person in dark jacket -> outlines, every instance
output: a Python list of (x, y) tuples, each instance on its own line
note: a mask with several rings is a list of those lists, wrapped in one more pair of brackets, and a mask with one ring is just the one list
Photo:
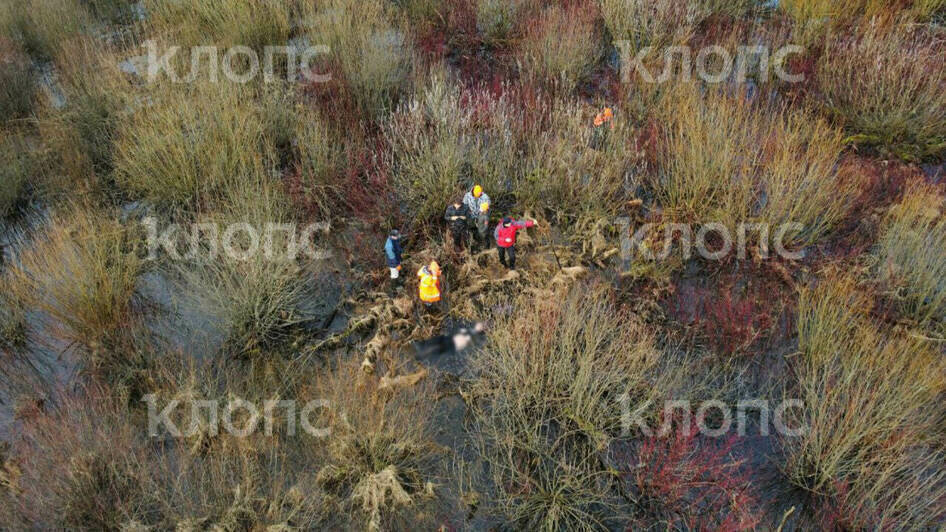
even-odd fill
[(400, 277), (399, 273), (401, 269), (402, 255), (402, 249), (400, 241), (400, 234), (398, 230), (394, 229), (390, 233), (388, 238), (385, 243), (384, 249), (389, 270), (390, 276), (390, 281), (392, 292), (397, 289), (400, 284)]
[(455, 250), (462, 250), (465, 245), (466, 237), (469, 229), (468, 225), (472, 215), (469, 210), (461, 201), (457, 200), (447, 207), (444, 218), (447, 221), (450, 232), (453, 238), (454, 246)]
[(494, 232), (494, 236), (496, 240), (499, 254), (499, 260), (502, 265), (514, 270), (515, 268), (515, 246), (518, 232), (520, 229), (532, 227), (536, 225), (535, 221), (531, 220), (527, 221), (517, 221), (513, 220), (509, 217), (504, 217), (501, 223), (498, 224)]
[(462, 327), (449, 334), (436, 336), (432, 338), (416, 342), (413, 345), (415, 349), (415, 355), (418, 360), (427, 361), (432, 361), (437, 358), (454, 354), (461, 352), (470, 346), (474, 341), (476, 337), (482, 334), (485, 328), (483, 323), (477, 321), (472, 328)]

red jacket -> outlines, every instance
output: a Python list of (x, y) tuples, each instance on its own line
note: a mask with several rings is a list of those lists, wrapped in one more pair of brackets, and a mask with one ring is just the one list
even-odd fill
[(513, 221), (508, 227), (504, 227), (502, 223), (497, 224), (494, 234), (498, 247), (507, 248), (515, 245), (518, 230), (531, 227), (534, 225), (534, 221)]

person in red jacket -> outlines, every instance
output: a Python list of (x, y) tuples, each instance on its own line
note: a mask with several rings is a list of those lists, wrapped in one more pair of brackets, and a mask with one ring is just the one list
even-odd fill
[[(494, 234), (497, 243), (500, 263), (504, 266), (514, 270), (515, 268), (515, 248), (517, 233), (520, 229), (532, 227), (536, 225), (535, 220), (523, 221), (515, 221), (508, 217), (504, 217), (501, 223), (497, 225)], [(506, 258), (508, 254), (508, 265)]]

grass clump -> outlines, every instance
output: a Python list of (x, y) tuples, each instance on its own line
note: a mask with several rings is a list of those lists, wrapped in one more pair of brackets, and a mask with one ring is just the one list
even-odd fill
[(818, 64), (816, 81), (821, 105), (852, 135), (849, 140), (857, 145), (875, 149), (883, 154), (896, 156), (909, 161), (936, 160), (946, 155), (946, 91), (941, 90), (946, 83), (946, 47), (942, 47), (942, 38), (902, 25), (885, 26), (877, 22), (862, 26), (855, 36), (838, 38), (830, 43)]
[(531, 7), (529, 0), (478, 0), (476, 4), (476, 26), (483, 43), (487, 46), (493, 48), (499, 48), (509, 43), (515, 32), (524, 11)]
[(784, 0), (779, 2), (778, 8), (789, 15), (801, 28), (801, 36), (809, 38), (819, 35), (826, 29), (841, 27), (858, 19), (885, 18), (897, 17), (905, 20), (920, 21), (927, 21), (942, 13), (946, 5), (945, 0), (910, 0), (895, 2), (884, 0)]
[(911, 13), (917, 20), (924, 21), (934, 19), (942, 21), (946, 18), (946, 0), (914, 0), (911, 6)]
[(13, 0), (0, 7), (0, 26), (4, 29), (4, 33), (11, 36), (22, 44), (24, 50), (38, 61), (51, 61), (62, 53), (68, 51), (68, 45), (77, 39), (91, 27), (92, 20), (90, 14), (78, 0)]
[(394, 6), (379, 0), (358, 1), (350, 0), (331, 0), (321, 3), (308, 17), (312, 23), (307, 33), (312, 43), (329, 46), (333, 70), (341, 75), (365, 116), (376, 117), (392, 110), (408, 86), (409, 77), (413, 69), (413, 56), (412, 45), (401, 24)]
[(828, 279), (814, 289), (803, 289), (799, 303), (799, 350), (793, 371), (803, 407), (790, 410), (789, 428), (808, 427), (800, 436), (783, 435), (783, 443), (789, 458), (784, 470), (792, 482), (836, 504), (845, 527), (920, 529), (936, 525), (943, 517), (942, 499), (946, 494), (946, 476), (941, 455), (928, 446), (936, 438), (937, 408), (946, 380), (941, 354), (926, 340), (879, 332), (866, 318), (871, 302), (848, 278)]
[(895, 299), (902, 313), (911, 320), (918, 324), (946, 334), (946, 250), (946, 218), (943, 214), (944, 198), (932, 187), (920, 187), (910, 190), (901, 202), (893, 207), (885, 218), (875, 252), (879, 260), (880, 278), (895, 292)]
[(593, 127), (594, 116), (600, 109), (577, 103), (558, 100), (549, 106), (549, 125), (543, 132), (530, 134), (526, 139), (529, 158), (522, 171), (523, 175), (516, 183), (516, 196), (521, 207), (548, 214), (557, 227), (568, 233), (580, 234), (601, 220), (608, 220), (622, 209), (626, 198), (633, 194), (639, 184), (634, 171), (641, 164), (643, 155), (636, 147), (634, 141), (635, 129), (631, 120), (619, 110), (611, 122), (600, 127)]
[(34, 158), (26, 142), (20, 136), (0, 130), (0, 222), (14, 215), (27, 198), (29, 194), (31, 180), (35, 164)]
[(106, 214), (75, 208), (68, 214), (54, 214), (47, 228), (33, 238), (31, 245), (17, 254), (10, 291), (28, 307), (42, 311), (48, 319), (51, 332), (61, 340), (77, 346), (91, 354), (91, 365), (94, 369), (107, 363), (106, 351), (115, 347), (141, 315), (143, 303), (137, 291), (138, 278), (145, 268), (144, 260), (138, 253), (138, 242), (134, 232)]
[(617, 310), (600, 291), (588, 286), (575, 288), (570, 293), (523, 296), (516, 304), (529, 311), (500, 318), (491, 330), (489, 341), (471, 362), (476, 378), (472, 388), (470, 405), (473, 413), (472, 440), (490, 473), (490, 489), (495, 489), (496, 507), (513, 527), (534, 530), (594, 530), (607, 528), (610, 520), (618, 517), (621, 504), (615, 490), (616, 470), (605, 466), (600, 459), (622, 435), (621, 400), (626, 399), (632, 411), (676, 387), (673, 374), (654, 371), (662, 360), (651, 334), (631, 317)]
[(198, 83), (192, 86), (159, 86), (153, 94), (153, 105), (139, 110), (124, 120), (116, 144), (115, 179), (118, 185), (165, 208), (185, 210), (210, 205), (221, 198), (224, 191), (241, 180), (251, 178), (273, 166), (273, 151), (264, 135), (264, 122), (251, 104), (254, 95), (234, 84)]
[(802, 22), (815, 21), (825, 19), (835, 20), (840, 19), (849, 19), (858, 16), (865, 15), (869, 17), (879, 15), (883, 11), (888, 8), (890, 3), (883, 0), (842, 0), (838, 1), (826, 0), (785, 0), (779, 2), (779, 8), (797, 21)]
[(0, 125), (7, 124), (12, 121), (29, 117), (33, 111), (36, 95), (36, 83), (35, 72), (27, 59), (13, 50), (7, 50), (0, 43)]
[[(9, 275), (2, 275), (0, 279), (0, 286), (3, 290), (0, 300), (0, 354), (13, 353), (21, 350), (26, 346), (28, 335), (28, 328), (26, 310), (22, 305), (13, 295), (8, 285), (11, 281)], [(0, 377), (7, 377), (7, 369), (0, 371)]]
[(654, 186), (658, 202), (675, 217), (701, 223), (720, 222), (734, 235), (739, 223), (756, 220), (770, 223), (773, 234), (781, 224), (796, 223), (800, 228), (788, 230), (783, 239), (785, 246), (810, 246), (837, 227), (847, 214), (857, 193), (857, 179), (843, 177), (837, 170), (843, 144), (841, 135), (827, 124), (803, 112), (794, 112), (778, 105), (767, 105), (751, 101), (740, 95), (733, 96), (711, 91), (704, 98), (693, 88), (684, 88), (664, 101), (659, 112), (667, 125), (658, 156), (658, 175)]
[(533, 24), (528, 28), (519, 43), (520, 69), (523, 75), (530, 79), (547, 84), (564, 93), (569, 93), (586, 80), (597, 66), (604, 54), (602, 37), (597, 28), (595, 13), (581, 6), (562, 7), (555, 5), (544, 9)]
[(87, 6), (88, 12), (99, 21), (107, 24), (118, 25), (128, 24), (132, 23), (138, 19), (138, 15), (134, 7), (135, 3), (131, 0), (84, 0), (84, 5)]
[[(108, 395), (108, 387), (88, 386), (78, 393), (59, 398), (59, 408), (39, 413), (23, 431), (12, 449), (20, 474), (15, 479), (8, 496), (0, 496), (6, 524), (17, 528), (139, 530), (148, 528), (242, 530), (258, 527), (279, 530), (344, 524), (340, 515), (329, 521), (335, 508), (328, 506), (306, 470), (317, 459), (312, 438), (304, 434), (277, 440), (257, 434), (241, 437), (227, 433), (222, 429), (206, 452), (194, 455), (181, 441), (168, 437), (159, 426), (159, 437), (149, 438), (147, 424), (141, 413)], [(213, 372), (192, 369), (174, 377), (213, 383), (191, 399), (205, 401), (218, 382)], [(184, 381), (165, 382), (163, 371), (152, 374), (157, 403), (163, 408), (172, 396), (163, 394), (188, 382)], [(183, 413), (185, 421), (177, 426), (187, 432), (190, 405), (184, 397), (174, 397), (183, 400), (174, 413)], [(233, 373), (215, 372), (226, 375), (223, 386), (236, 391), (243, 386)], [(234, 419), (234, 426), (243, 429), (243, 419)], [(225, 408), (226, 401), (219, 401), (219, 409)]]
[(364, 379), (355, 363), (344, 363), (337, 371), (319, 381), (320, 396), (329, 400), (329, 406), (322, 409), (319, 426), (331, 431), (325, 452), (325, 464), (317, 474), (316, 482), (327, 493), (337, 498), (343, 508), (368, 530), (385, 530), (415, 527), (425, 522), (424, 511), (435, 500), (434, 479), (440, 469), (441, 449), (433, 441), (431, 390), (423, 386), (408, 393), (387, 394), (356, 385)]
[[(244, 367), (194, 366), (193, 361), (171, 357), (149, 374), (154, 404), (160, 411), (174, 400), (178, 406), (170, 410), (169, 418), (182, 436), (170, 435), (162, 423), (151, 437), (143, 406), (131, 406), (109, 395), (108, 387), (86, 386), (78, 393), (59, 398), (60, 408), (38, 412), (10, 450), (18, 471), (9, 491), (0, 492), (0, 505), (8, 525), (23, 528), (35, 526), (52, 529), (175, 529), (250, 530), (339, 529), (400, 530), (420, 526), (431, 530), (441, 523), (428, 511), (435, 500), (433, 484), (440, 469), (440, 450), (432, 441), (430, 389), (391, 396), (377, 393), (355, 364), (345, 362), (336, 370), (316, 376), (309, 368), (289, 367), (291, 377), (306, 384), (286, 398), (281, 379), (272, 387), (248, 376)], [(271, 398), (290, 400), (296, 407), (273, 409), (269, 430), (261, 418), (253, 425), (239, 408), (230, 422), (202, 423), (211, 403), (223, 412), (240, 397), (259, 408)], [(304, 424), (298, 416), (310, 404)], [(202, 406), (192, 417), (193, 406)]]
[[(300, 11), (299, 4), (293, 0), (225, 0), (211, 3), (190, 1), (158, 0), (148, 6), (151, 22), (157, 32), (174, 37), (175, 42), (183, 42), (195, 45), (207, 43), (223, 47), (246, 46), (261, 54), (266, 46), (285, 46), (289, 38), (293, 19)], [(220, 50), (221, 59), (227, 50)], [(260, 64), (263, 58), (260, 54)]]
[(97, 386), (96, 391), (89, 394), (95, 400), (79, 401), (67, 399), (58, 413), (38, 412), (21, 434), (14, 451), (22, 468), (13, 483), (8, 504), (4, 505), (6, 524), (19, 527), (40, 526), (46, 528), (92, 529), (118, 529), (128, 522), (145, 497), (138, 473), (142, 456), (134, 446), (136, 427), (126, 419), (121, 419), (112, 399), (104, 395)]
[(688, 41), (702, 22), (713, 15), (722, 15), (737, 18), (745, 16), (758, 8), (758, 2), (751, 0), (724, 1), (713, 0), (598, 0), (603, 21), (616, 45), (621, 41), (627, 41), (628, 50), (635, 54), (646, 47), (653, 47), (657, 56), (662, 56), (664, 47), (682, 44)]
[(634, 54), (649, 46), (658, 49), (673, 44), (678, 44), (688, 41), (698, 20), (698, 11), (690, 2), (678, 0), (599, 0), (603, 20), (615, 44), (627, 40), (629, 48)]
[(443, 72), (435, 72), (413, 101), (405, 103), (384, 125), (384, 135), (392, 148), (393, 180), (399, 194), (403, 193), (408, 215), (429, 221), (439, 218), (450, 199), (459, 196), (475, 183), (481, 184), (490, 196), (495, 208), (502, 200), (503, 193), (508, 190), (517, 165), (516, 148), (511, 127), (518, 118), (508, 101), (477, 89), (465, 93), (457, 84), (447, 80)]
[[(301, 261), (309, 257), (303, 243), (298, 241), (305, 228), (292, 223), (287, 200), (267, 177), (261, 175), (227, 191), (226, 207), (201, 217), (196, 222), (217, 227), (217, 238), (210, 237), (214, 247), (200, 250), (192, 260), (179, 266), (183, 293), (195, 300), (196, 306), (216, 322), (222, 323), (228, 334), (225, 349), (236, 355), (247, 355), (282, 346), (289, 337), (292, 328), (307, 320), (299, 307), (309, 294)], [(281, 224), (292, 227), (294, 232), (274, 231), (267, 233), (267, 229)], [(319, 244), (311, 243), (313, 249)]]
[(52, 188), (59, 191), (69, 190), (72, 195), (79, 184), (82, 192), (96, 192), (106, 197), (115, 195), (112, 177), (115, 154), (115, 137), (120, 124), (125, 120), (129, 106), (136, 105), (133, 99), (133, 87), (117, 67), (118, 60), (113, 51), (92, 40), (83, 39), (57, 58), (65, 100), (62, 109), (50, 104), (39, 117), (39, 127), (42, 138), (54, 155), (53, 162), (60, 170), (53, 179)]
[(294, 128), (295, 137), (294, 142), (295, 156), (300, 177), (307, 203), (314, 206), (322, 219), (326, 219), (339, 210), (338, 205), (342, 195), (342, 188), (337, 178), (342, 168), (342, 154), (336, 134), (328, 126), (325, 119), (313, 110), (306, 108), (299, 112)]

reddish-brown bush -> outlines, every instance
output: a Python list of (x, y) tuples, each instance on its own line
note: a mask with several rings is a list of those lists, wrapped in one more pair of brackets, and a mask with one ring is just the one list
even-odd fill
[(642, 441), (624, 477), (629, 497), (633, 500), (636, 511), (628, 529), (635, 530), (652, 527), (656, 523), (662, 523), (660, 528), (670, 530), (709, 530), (732, 531), (753, 529), (760, 521), (756, 497), (750, 487), (748, 475), (740, 462), (733, 460), (732, 453), (738, 440), (735, 436), (722, 439), (711, 439), (700, 436), (697, 419), (676, 419), (669, 434), (658, 434), (647, 437)]

